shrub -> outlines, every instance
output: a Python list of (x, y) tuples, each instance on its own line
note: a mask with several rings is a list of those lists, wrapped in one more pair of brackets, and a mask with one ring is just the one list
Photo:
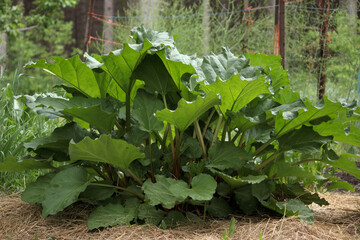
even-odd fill
[[(227, 217), (236, 210), (251, 215), (258, 209), (266, 209), (289, 216), (298, 215), (302, 221), (313, 223), (313, 212), (306, 206), (314, 202), (320, 205), (329, 204), (315, 193), (309, 193), (301, 182), (307, 181), (320, 182), (333, 181), (329, 188), (345, 187), (353, 190), (351, 186), (332, 177), (318, 176), (301, 165), (307, 162), (316, 161), (328, 164), (359, 177), (359, 172), (353, 159), (356, 155), (348, 153), (339, 156), (330, 148), (335, 140), (359, 146), (358, 138), (359, 130), (351, 123), (358, 120), (358, 110), (351, 106), (347, 106), (324, 99), (315, 106), (307, 99), (302, 99), (290, 89), (287, 72), (282, 69), (280, 56), (267, 56), (263, 54), (248, 54), (236, 57), (225, 47), (218, 56), (212, 53), (202, 59), (181, 54), (175, 46), (174, 39), (168, 33), (149, 30), (139, 27), (131, 31), (135, 44), (124, 44), (123, 48), (104, 55), (86, 55), (87, 60), (84, 64), (78, 56), (68, 59), (53, 56), (54, 64), (39, 61), (26, 67), (45, 69), (68, 83), (62, 87), (68, 92), (65, 96), (50, 94), (33, 97), (27, 96), (21, 99), (38, 113), (51, 118), (66, 118), (67, 124), (54, 130), (50, 136), (38, 138), (24, 144), (35, 156), (18, 162), (11, 158), (0, 163), (0, 170), (7, 171), (28, 168), (46, 168), (54, 170), (39, 178), (24, 191), (21, 199), (32, 204), (41, 204), (43, 217), (57, 213), (74, 202), (81, 201), (96, 205), (88, 220), (88, 229), (131, 223), (151, 223), (165, 228), (173, 226), (188, 219), (197, 220), (199, 209), (214, 217)], [(307, 158), (316, 153), (318, 158)]]

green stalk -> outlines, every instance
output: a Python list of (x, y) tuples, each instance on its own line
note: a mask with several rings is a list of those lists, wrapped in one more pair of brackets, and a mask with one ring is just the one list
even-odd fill
[(158, 132), (154, 131), (153, 132), (153, 133), (155, 136), (158, 142), (159, 141), (161, 144), (163, 141), (163, 140), (159, 134)]
[(116, 128), (117, 127), (119, 132), (119, 136), (123, 136), (125, 132), (124, 128), (121, 126), (117, 119), (115, 121)]
[(292, 164), (291, 166), (296, 166), (309, 162), (317, 161), (321, 161), (321, 159), (305, 159), (307, 160), (303, 160)]
[(224, 123), (224, 127), (223, 128), (221, 142), (224, 142), (226, 138), (226, 135), (227, 131), (226, 131), (228, 126), (227, 125), (228, 121), (227, 119)]
[(131, 99), (130, 92), (131, 94), (131, 89), (129, 86), (129, 89), (127, 93), (126, 94), (126, 132), (129, 132), (130, 130), (131, 125), (130, 124), (131, 119), (130, 118), (130, 103)]
[(142, 186), (143, 185), (143, 181), (139, 178), (138, 178), (129, 168), (125, 170), (130, 174), (132, 178), (136, 181)]
[(273, 154), (267, 159), (257, 168), (256, 167), (256, 171), (257, 169), (258, 171), (262, 169), (273, 160), (281, 154), (281, 151), (278, 151)]
[(95, 183), (91, 183), (88, 185), (98, 186), (105, 187), (109, 187), (118, 189), (129, 193), (132, 194), (137, 197), (141, 200), (144, 200), (145, 198), (144, 196), (137, 193), (133, 191), (126, 188), (121, 187), (112, 185), (105, 184)]
[(203, 158), (207, 158), (206, 146), (205, 146), (202, 133), (201, 134), (201, 130), (197, 119), (194, 123), (196, 133), (198, 137), (198, 139), (202, 148), (203, 152)]
[(260, 147), (253, 153), (253, 156), (256, 156), (268, 146), (277, 138), (274, 137), (270, 139)]
[(166, 147), (166, 142), (170, 126), (171, 125), (167, 124), (164, 132), (163, 140), (161, 142), (161, 147), (163, 151)]
[(149, 134), (149, 157), (150, 161), (151, 175), (151, 180), (154, 184), (155, 182), (154, 171), (152, 159), (152, 153), (151, 138), (151, 134)]
[(103, 166), (109, 178), (109, 180), (114, 182), (113, 176), (111, 172), (111, 166), (108, 164), (104, 164)]
[(220, 113), (218, 121), (214, 134), (212, 142), (212, 146), (213, 145), (216, 143), (219, 131), (220, 131), (221, 124), (222, 122), (223, 117)]
[[(169, 134), (171, 143), (171, 147), (172, 155), (174, 166), (173, 172), (176, 178), (178, 178), (177, 174), (178, 175), (176, 171), (177, 171), (176, 166), (177, 161), (176, 156), (176, 152), (175, 148), (174, 141), (172, 134), (172, 131), (170, 123), (167, 123), (167, 128), (169, 128)], [(162, 94), (163, 100), (165, 107), (166, 108), (168, 109), (166, 98), (166, 97), (167, 96), (163, 95)]]
[(136, 80), (132, 79), (130, 79), (129, 88), (128, 86), (128, 91), (126, 93), (126, 125), (126, 132), (130, 131), (131, 123), (131, 114), (130, 110), (131, 106), (130, 107), (131, 99), (131, 93), (133, 85)]
[[(175, 171), (176, 162), (177, 162), (175, 149), (174, 140), (172, 135), (172, 131), (170, 123), (168, 123), (169, 129), (169, 133), (171, 144), (172, 157), (173, 159), (174, 165), (174, 169)], [(175, 177), (176, 175), (174, 171)]]
[[(176, 163), (174, 160), (174, 173), (176, 173), (175, 176), (178, 180), (180, 176), (180, 167), (179, 156), (180, 148), (183, 137), (184, 131), (181, 131), (180, 134), (177, 134), (176, 137), (175, 155)], [(177, 130), (176, 132), (178, 132)]]
[(241, 133), (242, 132), (238, 131), (235, 136), (234, 136), (231, 140), (234, 144), (236, 140), (240, 135)]
[(204, 128), (202, 132), (202, 137), (204, 137), (207, 129), (215, 112), (215, 110), (216, 112), (215, 107), (210, 114)]
[(95, 165), (91, 164), (88, 164), (91, 168), (95, 170), (99, 175), (101, 177), (105, 180), (108, 179), (105, 175), (105, 174), (102, 173), (100, 169), (98, 169)]
[(125, 187), (125, 185), (122, 180), (118, 172), (119, 171), (114, 170), (116, 171), (114, 171), (117, 177), (117, 186), (121, 186)]
[(241, 149), (243, 147), (244, 139), (245, 139), (246, 131), (244, 131), (241, 136), (239, 143), (238, 147), (239, 146)]

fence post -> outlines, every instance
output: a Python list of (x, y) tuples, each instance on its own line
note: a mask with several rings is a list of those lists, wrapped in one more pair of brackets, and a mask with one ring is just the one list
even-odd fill
[(275, 16), (274, 37), (274, 54), (276, 55), (280, 55), (282, 58), (282, 62), (281, 62), (284, 69), (285, 69), (285, 4), (284, 0), (276, 0), (275, 7)]
[(285, 68), (285, 2), (284, 0), (280, 0), (279, 13), (279, 51), (282, 58), (282, 64), (284, 70)]
[(275, 6), (274, 17), (275, 15), (274, 24), (274, 46), (273, 44), (274, 53), (275, 55), (279, 55), (279, 1), (281, 0), (276, 0), (275, 2)]
[(322, 8), (321, 17), (320, 33), (319, 52), (319, 60), (317, 72), (318, 72), (317, 85), (317, 91), (318, 99), (320, 100), (322, 99), (324, 94), (325, 94), (326, 78), (326, 70), (327, 48), (327, 38), (328, 22), (330, 6), (329, 0), (327, 0), (326, 12), (325, 9), (325, 0), (319, 0), (319, 7)]

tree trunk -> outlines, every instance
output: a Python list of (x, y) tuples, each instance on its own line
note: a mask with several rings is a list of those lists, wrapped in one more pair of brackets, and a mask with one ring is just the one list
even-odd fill
[[(110, 23), (114, 20), (111, 18), (107, 18), (108, 22), (109, 23), (104, 23), (104, 38), (105, 42), (104, 43), (104, 47), (103, 52), (106, 53), (110, 52), (112, 50), (113, 46), (112, 41), (113, 43), (113, 29), (111, 24)], [(114, 1), (112, 0), (104, 0), (104, 16), (113, 16), (114, 14)]]
[(7, 56), (6, 57), (7, 43), (7, 33), (5, 32), (1, 32), (0, 35), (0, 79), (3, 76), (5, 68), (5, 60)]
[(203, 35), (203, 39), (204, 49), (203, 53), (206, 55), (207, 54), (209, 54), (210, 44), (210, 5), (210, 1), (208, 0), (203, 0), (203, 7), (204, 13), (203, 22), (202, 20), (204, 30)]

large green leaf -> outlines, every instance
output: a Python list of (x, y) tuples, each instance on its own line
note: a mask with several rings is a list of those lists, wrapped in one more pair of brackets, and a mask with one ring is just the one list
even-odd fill
[(178, 106), (176, 110), (172, 111), (168, 109), (164, 109), (156, 113), (156, 116), (159, 120), (168, 122), (172, 124), (176, 127), (181, 131), (183, 131), (189, 127), (192, 123), (208, 110), (214, 106), (220, 104), (220, 100), (218, 95), (212, 92), (208, 94), (204, 97), (205, 98), (198, 96), (196, 100), (192, 102), (188, 102), (183, 98), (179, 101)]
[(300, 127), (305, 124), (309, 123), (311, 121), (322, 118), (329, 115), (334, 114), (340, 113), (347, 110), (339, 103), (335, 103), (329, 100), (325, 96), (320, 103), (315, 106), (313, 106), (310, 100), (306, 99), (304, 102), (306, 109), (299, 109), (297, 118), (285, 119), (282, 114), (278, 114), (275, 119), (275, 136), (278, 137), (292, 130)]
[(156, 96), (149, 94), (144, 91), (138, 91), (138, 92), (134, 100), (132, 115), (139, 123), (139, 128), (144, 131), (150, 132), (155, 131), (161, 131), (163, 128), (163, 123), (158, 120), (155, 116), (156, 111), (164, 109), (164, 105), (161, 100), (157, 99)]
[(265, 122), (273, 118), (273, 114), (267, 114), (269, 110), (279, 105), (271, 99), (267, 98), (260, 98), (258, 97), (254, 99), (239, 111), (237, 112), (232, 112), (228, 111), (227, 114), (231, 119), (231, 129), (238, 128), (238, 131), (243, 132), (249, 129), (254, 126)]
[(88, 137), (78, 143), (70, 143), (69, 150), (70, 158), (74, 161), (79, 160), (83, 160), (99, 162), (109, 163), (114, 165), (123, 169), (127, 169), (131, 162), (138, 158), (142, 158), (146, 155), (140, 152), (140, 149), (122, 140), (118, 139), (113, 139), (110, 135), (106, 135), (102, 134), (99, 138), (94, 140)]
[(297, 199), (291, 199), (285, 202), (279, 202), (271, 196), (270, 199), (266, 201), (260, 201), (262, 205), (285, 216), (297, 216), (301, 219), (300, 220), (305, 222), (309, 224), (313, 224), (314, 220), (314, 215), (313, 211), (306, 206), (303, 202)]
[(48, 187), (45, 192), (45, 197), (42, 203), (43, 210), (42, 211), (42, 216), (45, 217), (57, 213), (78, 200), (78, 197), (81, 192), (85, 191), (90, 182), (87, 171), (85, 169), (78, 167), (72, 167), (63, 170), (59, 172), (52, 178)]
[(318, 152), (321, 150), (322, 145), (331, 141), (333, 137), (325, 137), (320, 135), (314, 131), (312, 127), (303, 126), (299, 129), (287, 133), (278, 138), (279, 146), (279, 151), (286, 151), (291, 150), (310, 154)]
[(132, 76), (133, 78), (141, 80), (145, 82), (145, 89), (150, 92), (155, 93), (157, 92), (163, 96), (170, 92), (175, 92), (179, 91), (174, 81), (164, 65), (163, 61), (162, 61), (158, 55), (154, 54), (152, 55), (147, 55), (138, 66), (134, 71)]
[(97, 128), (109, 134), (114, 126), (116, 113), (115, 106), (119, 106), (119, 102), (114, 99), (107, 98), (105, 99), (92, 98), (76, 97), (70, 99), (56, 98), (47, 97), (43, 98), (37, 97), (36, 103), (40, 104), (49, 108), (53, 108), (54, 110), (62, 113), (66, 116), (70, 116), (75, 117), (87, 122)]
[(360, 129), (354, 125), (346, 125), (343, 123), (336, 121), (327, 121), (329, 122), (324, 122), (320, 124), (313, 127), (316, 132), (323, 136), (333, 136), (335, 141), (341, 142), (360, 147)]
[(174, 208), (175, 204), (183, 202), (188, 196), (189, 189), (187, 183), (181, 180), (176, 180), (172, 178), (167, 178), (161, 175), (156, 175), (156, 183), (152, 183), (150, 179), (144, 182), (142, 188), (144, 192), (146, 197), (149, 201), (149, 204), (153, 206), (160, 204), (165, 208), (169, 209)]
[(37, 169), (49, 169), (53, 168), (50, 163), (51, 163), (49, 160), (45, 159), (40, 160), (32, 158), (25, 158), (19, 161), (14, 157), (8, 157), (4, 159), (6, 160), (0, 162), (0, 172), (24, 171), (26, 170)]
[(207, 210), (210, 215), (214, 217), (222, 218), (226, 218), (227, 217), (235, 211), (230, 207), (230, 206), (228, 202), (224, 199), (220, 198), (214, 198), (209, 202), (211, 203), (207, 206)]
[(207, 201), (211, 200), (216, 190), (217, 184), (213, 177), (207, 174), (201, 174), (192, 178), (191, 183), (191, 189), (189, 192), (189, 196), (194, 200), (203, 201)]
[(104, 64), (101, 68), (108, 72), (124, 92), (126, 93), (133, 87), (131, 79), (132, 74), (136, 67), (139, 65), (149, 49), (153, 46), (148, 40), (145, 40), (143, 44), (133, 44), (135, 45), (124, 44), (124, 48), (118, 52), (110, 52), (109, 55), (102, 55), (102, 59)]
[(301, 201), (297, 199), (291, 199), (291, 200), (284, 202), (279, 202), (275, 205), (285, 212), (286, 216), (291, 216), (295, 215), (299, 217), (301, 221), (303, 221), (309, 224), (313, 224), (314, 222), (314, 212)]
[(183, 139), (183, 141), (180, 147), (180, 154), (189, 158), (192, 159), (200, 158), (202, 154), (202, 149), (199, 142), (195, 139), (194, 138), (187, 135), (185, 135)]
[(271, 86), (272, 84), (274, 90), (277, 91), (283, 87), (285, 86), (285, 87), (289, 86), (288, 72), (283, 69), (281, 63), (281, 57), (278, 55), (268, 55), (261, 53), (247, 53), (245, 54), (246, 58), (250, 60), (250, 65), (253, 66), (261, 66), (264, 70), (264, 71), (271, 79)]
[(298, 182), (291, 184), (277, 184), (276, 187), (277, 188), (276, 192), (281, 195), (285, 197), (288, 199), (296, 198), (303, 202), (304, 204), (308, 205), (314, 203), (315, 203), (321, 206), (325, 205), (329, 205), (329, 204), (324, 198), (320, 198), (318, 194), (317, 193), (313, 193), (313, 194), (309, 192)]
[(355, 188), (349, 183), (345, 181), (337, 181), (335, 182), (331, 182), (326, 188), (327, 191), (331, 191), (339, 189), (343, 189), (348, 190), (352, 192), (355, 192)]
[(142, 25), (138, 27), (136, 27), (131, 29), (131, 37), (135, 40), (137, 44), (140, 44), (145, 42), (146, 39), (148, 41), (153, 45), (151, 46), (157, 50), (161, 49), (165, 46), (172, 47), (170, 48), (175, 47), (174, 44), (175, 42), (174, 37), (170, 36), (168, 32), (161, 32), (151, 29), (147, 29)]
[[(111, 197), (116, 191), (117, 190), (113, 187), (107, 187), (101, 186), (89, 185), (84, 192), (82, 192), (79, 196), (79, 200), (92, 204), (96, 204), (99, 201), (105, 200)], [(102, 181), (104, 182), (99, 182), (97, 183), (112, 185), (112, 182), (108, 181)]]
[(125, 207), (119, 203), (110, 203), (104, 206), (100, 206), (95, 209), (89, 216), (87, 223), (88, 229), (91, 230), (96, 229), (101, 227), (105, 227), (117, 225), (121, 225), (128, 224), (136, 218), (138, 213), (138, 208), (140, 204), (137, 199), (128, 199), (125, 203)]
[(21, 195), (21, 200), (27, 202), (31, 204), (42, 203), (45, 199), (45, 195), (46, 191), (49, 187), (52, 179), (55, 175), (55, 173), (49, 173), (45, 175), (38, 177), (36, 181), (28, 185), (25, 190)]
[(196, 67), (196, 71), (199, 76), (198, 81), (203, 81), (205, 80), (208, 85), (216, 81), (217, 77), (222, 81), (226, 81), (231, 78), (234, 74), (238, 74), (245, 68), (249, 67), (249, 61), (243, 56), (237, 57), (231, 53), (229, 49), (224, 47), (221, 54), (217, 55), (213, 53), (209, 55), (204, 57), (201, 66)]
[(91, 69), (84, 63), (80, 60), (79, 56), (75, 56), (69, 59), (66, 59), (62, 57), (51, 57), (57, 64), (50, 64), (45, 62), (45, 60), (41, 60), (36, 63), (30, 63), (25, 66), (31, 68), (32, 67), (41, 68), (59, 77), (71, 85), (79, 91), (86, 95), (90, 97), (101, 97), (101, 92), (97, 81)]
[(260, 183), (266, 179), (267, 179), (267, 176), (265, 175), (258, 175), (256, 176), (250, 175), (243, 177), (235, 176), (231, 176), (224, 173), (220, 171), (218, 171), (214, 169), (210, 169), (211, 173), (212, 172), (221, 178), (232, 188), (237, 188), (245, 185), (252, 184), (256, 184)]
[(213, 92), (220, 95), (222, 104), (219, 107), (224, 116), (228, 110), (233, 112), (237, 112), (256, 97), (262, 94), (266, 93), (270, 93), (268, 83), (266, 83), (264, 76), (260, 76), (256, 79), (252, 80), (243, 80), (240, 75), (234, 75), (225, 82), (218, 78), (211, 84), (207, 84), (203, 82), (201, 88), (207, 93)]
[(181, 96), (187, 100), (191, 100), (191, 96), (190, 95), (189, 90), (185, 85), (182, 80), (182, 78), (184, 74), (188, 74), (189, 76), (194, 73), (195, 73), (195, 68), (191, 65), (191, 61), (184, 61), (181, 54), (178, 52), (176, 48), (167, 48), (156, 53), (162, 59), (163, 63), (178, 89), (180, 90), (181, 94)]
[(356, 162), (360, 161), (360, 156), (348, 153), (343, 153), (338, 160), (330, 160), (327, 158), (323, 158), (321, 161), (328, 164), (332, 166), (340, 169), (354, 176), (359, 179), (360, 179), (360, 169), (357, 167)]
[(138, 210), (139, 212), (138, 216), (140, 220), (145, 220), (145, 223), (148, 223), (154, 225), (158, 225), (163, 219), (166, 213), (165, 212), (161, 210), (157, 210), (156, 207), (150, 205), (146, 203), (140, 205)]
[(237, 204), (242, 211), (246, 214), (250, 215), (251, 214), (256, 210), (258, 203), (257, 199), (252, 195), (252, 186), (250, 185), (246, 185), (239, 187), (234, 191), (235, 195), (235, 199)]
[(252, 159), (252, 156), (243, 149), (237, 147), (231, 142), (224, 142), (222, 143), (218, 143), (210, 147), (209, 151), (208, 162), (205, 166), (212, 168), (216, 168), (220, 170), (223, 170), (231, 168), (232, 169), (238, 169), (242, 167), (245, 163), (247, 161)]
[(50, 136), (43, 137), (34, 139), (30, 142), (25, 143), (24, 146), (29, 149), (33, 149), (40, 157), (45, 158), (50, 158), (50, 156), (53, 160), (60, 161), (69, 161), (68, 154), (69, 143), (72, 139), (75, 142), (79, 142), (86, 136), (90, 136), (90, 133), (86, 130), (79, 127), (76, 123), (72, 122), (67, 124), (62, 127), (57, 128), (52, 132)]
[(207, 201), (211, 199), (216, 190), (217, 184), (213, 177), (207, 174), (201, 174), (194, 177), (191, 182), (191, 190), (187, 183), (181, 180), (177, 180), (160, 175), (156, 175), (156, 183), (152, 183), (150, 179), (145, 182), (142, 187), (146, 197), (149, 201), (149, 204), (153, 206), (160, 204), (164, 207), (169, 209), (174, 207), (175, 204), (183, 202), (187, 197), (191, 197), (193, 200), (202, 201)]
[(269, 175), (277, 178), (290, 177), (296, 177), (300, 179), (316, 180), (315, 179), (315, 177), (313, 173), (304, 169), (304, 168), (297, 166), (292, 166), (288, 163), (283, 161), (277, 161), (272, 164), (269, 174)]
[[(294, 119), (294, 118), (298, 117), (298, 111), (301, 110), (307, 110), (303, 102), (299, 99), (296, 100), (290, 103), (281, 103), (281, 105), (273, 108), (269, 111), (271, 114), (272, 115), (277, 115), (281, 112), (282, 117), (286, 120)], [(268, 112), (267, 117), (269, 117), (269, 113)]]
[[(122, 88), (119, 85), (113, 78), (109, 71), (102, 61), (102, 57), (98, 55), (94, 54), (93, 56), (89, 56), (86, 52), (85, 54), (86, 60), (87, 65), (92, 69), (93, 69), (93, 73), (101, 89), (101, 93), (103, 98), (105, 98), (107, 93), (112, 97), (122, 102), (126, 102), (126, 94)], [(143, 87), (143, 82), (139, 81), (135, 81), (132, 88), (131, 93), (131, 101), (133, 100), (136, 94), (137, 89)]]

